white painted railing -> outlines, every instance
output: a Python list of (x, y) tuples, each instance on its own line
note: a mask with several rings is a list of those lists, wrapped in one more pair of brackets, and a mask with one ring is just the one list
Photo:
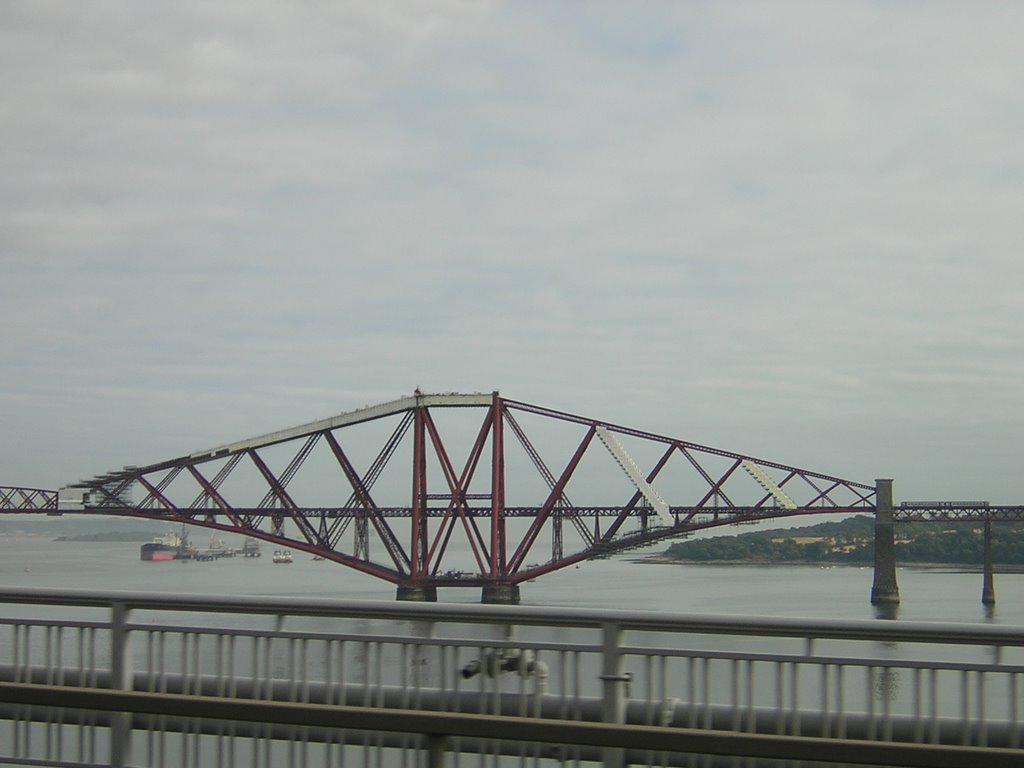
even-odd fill
[[(333, 765), (361, 753), (375, 765), (405, 765), (409, 755), (502, 754), (524, 760), (567, 760), (712, 765), (711, 754), (769, 755), (769, 743), (783, 744), (795, 759), (820, 742), (818, 756), (868, 764), (939, 765), (996, 765), (1003, 755), (1024, 764), (1021, 742), (1021, 676), (1024, 672), (1024, 629), (994, 626), (946, 625), (886, 621), (807, 621), (528, 607), (241, 598), (9, 589), (0, 600), (0, 764), (89, 766), (94, 765)], [(371, 710), (382, 718), (445, 715), (426, 730), (393, 727), (359, 728), (357, 714)], [(517, 723), (534, 722), (537, 735), (554, 720), (564, 727), (563, 746), (521, 742)], [(583, 731), (600, 722), (619, 728), (614, 750)], [(898, 745), (907, 755), (871, 764), (868, 745)], [(297, 722), (251, 714), (259, 705), (261, 713), (307, 711)], [(720, 733), (717, 752), (697, 737)]]

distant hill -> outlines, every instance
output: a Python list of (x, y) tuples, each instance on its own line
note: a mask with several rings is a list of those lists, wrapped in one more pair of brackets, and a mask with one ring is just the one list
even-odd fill
[(150, 531), (127, 530), (123, 531), (113, 531), (61, 536), (56, 537), (53, 541), (64, 542), (147, 542), (152, 540), (156, 534)]
[[(682, 541), (672, 544), (664, 554), (666, 559), (707, 562), (823, 563), (871, 564), (874, 556), (874, 530), (872, 516), (860, 515), (851, 518), (792, 529), (763, 531)], [(982, 562), (983, 532), (980, 525), (969, 523), (948, 524), (918, 523), (896, 525), (896, 559), (902, 563), (928, 563), (976, 565)], [(1024, 524), (993, 524), (993, 561), (1002, 564), (1024, 564)]]
[(129, 518), (113, 517), (91, 517), (84, 515), (65, 515), (57, 517), (41, 516), (35, 517), (20, 516), (12, 517), (0, 517), (0, 535), (11, 536), (19, 535), (44, 537), (64, 541), (147, 541), (167, 531), (169, 527), (168, 523)]

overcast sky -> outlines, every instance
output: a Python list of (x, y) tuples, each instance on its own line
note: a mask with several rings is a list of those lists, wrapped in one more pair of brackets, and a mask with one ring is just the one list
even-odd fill
[(1024, 428), (1024, 56), (1019, 48), (1024, 6), (1018, 3), (344, 2), (59, 2), (6, 0), (0, 4), (0, 483), (54, 487), (128, 464), (144, 464), (423, 390), (486, 391), (861, 481), (893, 476), (897, 499), (980, 499), (1024, 504), (1020, 441)]

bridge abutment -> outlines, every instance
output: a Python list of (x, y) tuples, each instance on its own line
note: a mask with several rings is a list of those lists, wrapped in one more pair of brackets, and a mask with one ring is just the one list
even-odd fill
[(871, 598), (871, 604), (897, 604), (901, 601), (896, 577), (896, 562), (894, 544), (894, 530), (892, 492), (893, 479), (876, 479), (876, 508), (874, 528), (874, 577)]
[(518, 605), (520, 602), (520, 590), (517, 584), (504, 583), (506, 584), (495, 584), (482, 586), (481, 604), (503, 604)]
[(401, 601), (424, 602), (437, 602), (437, 588), (433, 586), (400, 585), (397, 587), (396, 600)]

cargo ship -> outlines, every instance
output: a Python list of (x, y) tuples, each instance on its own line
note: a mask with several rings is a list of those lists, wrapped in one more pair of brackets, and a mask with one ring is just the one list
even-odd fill
[(187, 546), (185, 538), (173, 532), (168, 532), (162, 536), (154, 538), (152, 542), (144, 543), (141, 547), (140, 558), (144, 561), (162, 561), (182, 559), (187, 551)]

